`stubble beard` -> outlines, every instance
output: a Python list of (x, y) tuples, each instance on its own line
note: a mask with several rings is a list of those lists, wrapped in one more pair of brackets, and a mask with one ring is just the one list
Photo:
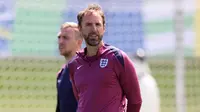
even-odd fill
[(96, 39), (90, 39), (90, 35), (86, 36), (84, 36), (85, 38), (85, 42), (90, 46), (98, 46), (102, 40), (102, 37), (104, 36), (96, 35), (99, 37)]
[(63, 53), (59, 53), (66, 58), (70, 58), (72, 55), (72, 51), (66, 51)]

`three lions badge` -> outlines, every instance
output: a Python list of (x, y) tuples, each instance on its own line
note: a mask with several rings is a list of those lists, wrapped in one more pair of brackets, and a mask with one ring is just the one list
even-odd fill
[(100, 66), (101, 68), (105, 68), (108, 64), (108, 59), (106, 59), (102, 58), (101, 60), (100, 58)]

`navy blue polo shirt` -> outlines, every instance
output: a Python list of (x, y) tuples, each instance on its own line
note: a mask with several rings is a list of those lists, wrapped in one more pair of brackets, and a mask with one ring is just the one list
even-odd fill
[(77, 102), (75, 97), (74, 96), (71, 82), (70, 81), (69, 74), (69, 70), (67, 66), (66, 65), (64, 66), (63, 67), (58, 74), (57, 79), (57, 105), (56, 112), (76, 112), (77, 106)]

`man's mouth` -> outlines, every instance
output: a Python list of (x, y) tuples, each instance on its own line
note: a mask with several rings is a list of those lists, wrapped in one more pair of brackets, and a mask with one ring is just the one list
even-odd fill
[(64, 47), (63, 46), (59, 46), (59, 49), (63, 49)]
[(95, 38), (99, 35), (93, 34), (91, 35), (89, 36)]

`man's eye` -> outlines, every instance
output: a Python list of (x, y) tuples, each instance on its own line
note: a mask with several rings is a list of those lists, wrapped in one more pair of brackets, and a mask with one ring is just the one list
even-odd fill
[(63, 36), (63, 38), (67, 40), (68, 38), (69, 37)]
[(92, 24), (91, 23), (87, 23), (86, 26), (91, 26)]
[(58, 39), (62, 39), (60, 38), (67, 40), (69, 38), (65, 36), (58, 36)]
[(96, 26), (101, 26), (101, 24), (100, 23), (96, 23)]

